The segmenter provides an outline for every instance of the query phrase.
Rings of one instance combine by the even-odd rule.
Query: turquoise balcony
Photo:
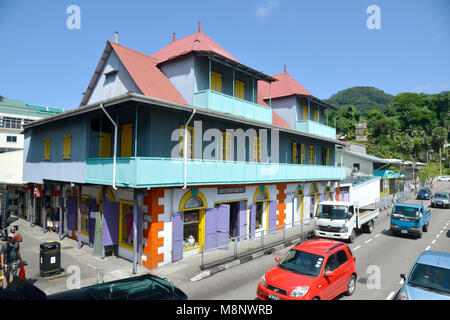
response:
[[[217,161],[210,160],[187,160],[187,185],[205,185],[228,184],[286,182],[329,180],[341,180],[345,178],[345,169],[340,167],[313,165],[283,164],[270,164],[247,162]],[[182,186],[184,182],[184,159],[179,159],[144,157],[136,158],[118,158],[116,166],[116,186],[144,188],[148,187],[175,186]],[[96,158],[86,160],[86,183],[112,185],[113,171],[113,158]]]
[[[241,117],[251,120],[264,122],[272,124],[272,112],[271,108],[259,105],[255,103],[224,94],[211,90],[203,90],[193,94],[193,105],[197,107],[208,109]]]
[[[296,130],[297,130],[329,138],[336,139],[336,129],[315,121],[309,120],[298,120],[296,123]]]

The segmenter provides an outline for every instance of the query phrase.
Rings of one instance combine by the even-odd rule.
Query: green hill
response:
[[[324,101],[338,107],[340,107],[352,105],[364,115],[369,111],[373,109],[377,109],[383,113],[385,107],[394,100],[394,96],[386,93],[385,92],[374,87],[362,86],[358,86],[339,91],[328,99]]]

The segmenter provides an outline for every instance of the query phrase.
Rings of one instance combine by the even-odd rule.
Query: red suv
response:
[[[347,295],[352,295],[355,289],[357,276],[355,265],[355,260],[350,249],[347,244],[337,241],[322,239],[316,239],[299,244],[291,249],[281,259],[278,257],[274,259],[279,263],[264,274],[259,282],[256,293],[259,299],[272,299],[276,300],[285,299],[301,300],[332,299],[344,292]]]

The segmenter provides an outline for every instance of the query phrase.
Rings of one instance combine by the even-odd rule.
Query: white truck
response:
[[[373,231],[374,223],[374,219],[378,218],[379,213],[379,209],[375,207],[375,204],[368,205],[360,208],[357,203],[338,201],[326,201],[320,202],[315,220],[315,227],[314,234],[318,237],[347,240],[351,243],[353,243],[357,235],[357,231],[361,229],[365,232],[370,233]]]

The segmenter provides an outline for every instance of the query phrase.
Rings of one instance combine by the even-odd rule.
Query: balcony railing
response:
[[[264,122],[272,124],[272,112],[271,108],[267,107],[231,96],[211,90],[205,90],[194,93],[193,104],[194,106],[208,109],[219,112],[226,113],[236,116],[243,117],[252,120]]]
[[[317,135],[329,138],[336,139],[336,129],[315,121],[309,120],[298,120],[296,123],[296,130],[297,130]]]
[[[341,167],[315,165],[281,164],[205,160],[189,159],[187,165],[187,185],[205,185],[251,183],[271,183],[275,182],[331,180],[341,180],[345,178],[345,170]],[[182,186],[184,182],[184,163],[182,159],[143,157],[135,158],[118,158],[116,166],[116,182],[117,186],[132,187]],[[95,158],[86,160],[86,183],[111,185],[113,176],[113,158]]]

